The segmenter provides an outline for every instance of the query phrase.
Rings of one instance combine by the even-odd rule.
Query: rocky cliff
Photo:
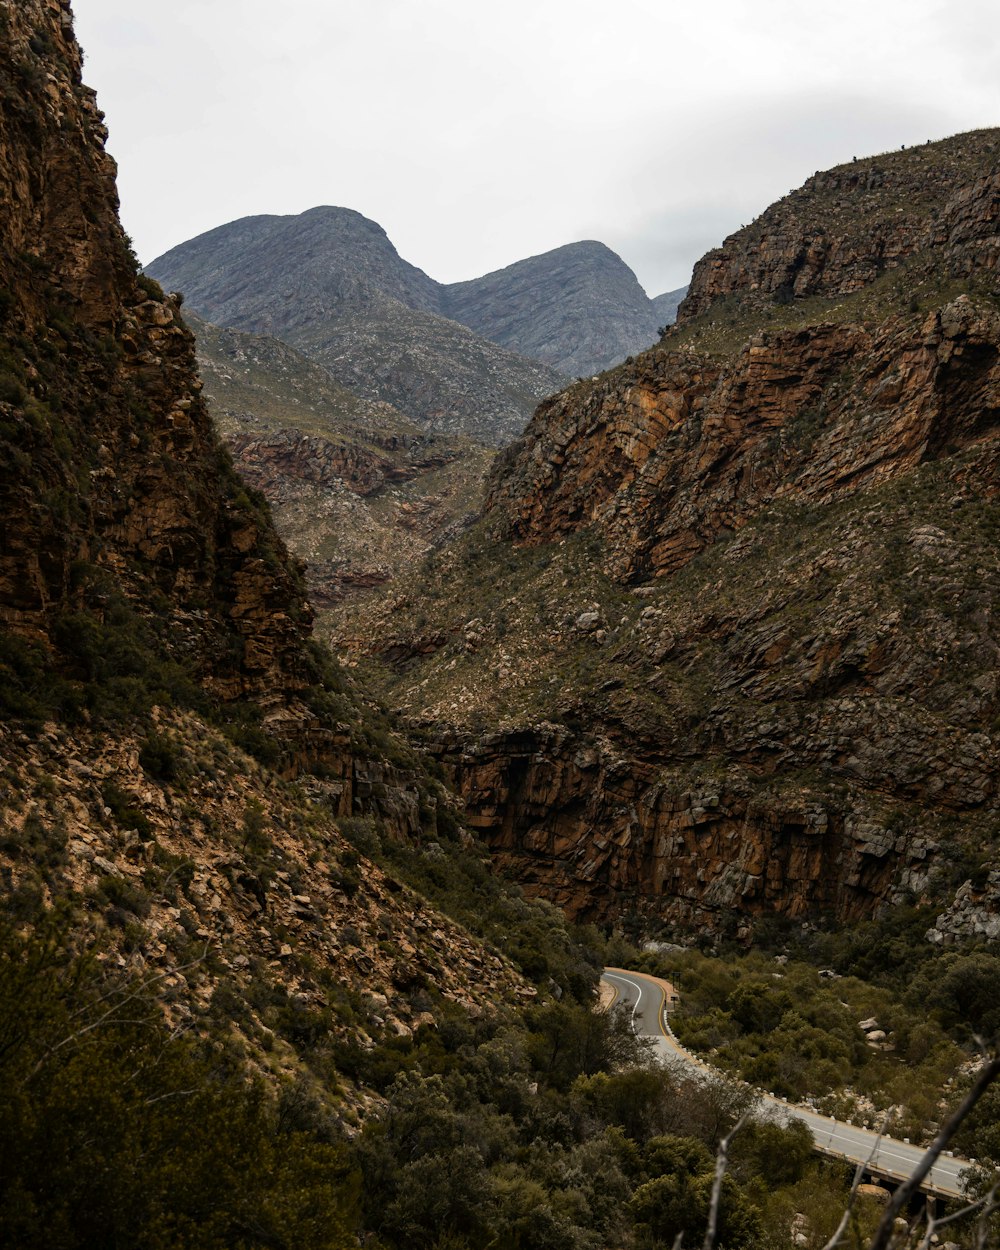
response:
[[[450,316],[485,337],[523,355],[547,363],[566,376],[595,374],[650,346],[662,321],[632,272],[612,250],[595,240],[567,245],[471,281],[453,284],[444,289],[444,306]]]
[[[801,187],[709,253],[696,265],[689,290],[679,309],[678,321],[690,321],[721,300],[731,299],[744,306],[759,307],[817,296],[845,296],[869,286],[885,273],[906,268],[916,288],[932,274],[959,277],[997,268],[997,181],[998,141],[996,130],[982,130],[818,172]]]
[[[482,524],[398,593],[381,621],[391,635],[385,691],[428,729],[479,826],[510,870],[581,917],[644,914],[647,923],[744,930],[762,914],[809,920],[867,915],[889,901],[918,900],[931,922],[976,865],[993,862],[998,814],[996,755],[1000,638],[991,608],[998,588],[994,542],[1000,527],[1000,318],[994,266],[997,132],[980,132],[818,176],[700,264],[679,324],[650,353],[543,403],[522,439],[498,458]],[[842,241],[808,272],[823,277],[788,294],[786,262],[817,226]],[[829,218],[813,202],[814,187],[826,188]],[[844,209],[848,177],[861,199]],[[936,179],[920,199],[928,169]]]
[[[291,711],[296,693],[308,683],[301,655],[310,620],[295,567],[289,563],[265,513],[247,501],[210,424],[195,367],[193,338],[180,318],[177,304],[140,275],[118,222],[114,163],[104,150],[106,132],[92,93],[80,85],[80,55],[67,6],[40,2],[5,10],[10,53],[0,77],[0,160],[8,194],[0,211],[0,278],[3,300],[0,454],[4,486],[0,510],[0,622],[22,638],[67,651],[80,641],[64,623],[77,610],[105,615],[110,585],[221,700],[249,699]]]

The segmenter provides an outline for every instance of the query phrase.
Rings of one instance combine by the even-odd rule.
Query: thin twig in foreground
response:
[[[715,1173],[711,1195],[708,1220],[703,1250],[714,1250],[721,1202],[722,1186],[728,1162],[728,1150],[732,1139],[746,1121],[747,1116],[743,1114],[726,1137],[720,1140],[717,1153]]]
[[[896,1191],[886,1208],[883,1217],[869,1246],[869,1250],[885,1250],[891,1237],[895,1219],[911,1198],[919,1189],[940,1155],[981,1097],[1000,1073],[1000,1056],[995,1056],[980,1071],[972,1087],[959,1106],[942,1127],[934,1141],[924,1154],[915,1171]]]
[[[878,1132],[867,1160],[858,1163],[855,1173],[847,1204],[837,1228],[822,1250],[834,1250],[840,1245],[848,1224],[866,1168],[871,1164],[877,1155],[885,1132],[892,1114],[887,1114],[884,1118]]]
[[[987,1194],[957,1211],[940,1218],[928,1216],[927,1227],[923,1238],[917,1250],[929,1250],[935,1235],[939,1229],[974,1213],[982,1207],[980,1219],[984,1219],[997,1210],[998,1206],[995,1199],[999,1182],[996,1182]]]

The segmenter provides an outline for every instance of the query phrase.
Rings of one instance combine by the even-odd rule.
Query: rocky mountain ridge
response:
[[[172,250],[148,265],[148,272],[172,289],[182,289],[190,306],[213,324],[282,340],[323,366],[337,382],[370,402],[385,402],[437,433],[470,435],[490,445],[504,442],[521,429],[537,400],[561,386],[563,376],[540,363],[512,354],[444,316],[439,285],[401,259],[381,227],[351,210],[323,207],[292,217],[252,217],[222,226]]]
[[[801,187],[698,261],[677,318],[681,324],[699,316],[721,301],[732,300],[743,306],[760,307],[818,296],[842,297],[866,288],[883,275],[905,267],[917,288],[930,271],[960,278],[997,268],[997,134],[988,128],[818,172]]]
[[[994,268],[997,131],[975,134],[849,167],[859,187],[888,187],[881,217],[869,202],[846,223],[836,202],[826,233],[843,232],[836,254],[852,258],[818,293],[785,291],[787,249],[759,247],[798,212],[798,192],[726,243],[724,266],[702,262],[679,323],[656,348],[596,380],[578,384],[543,404],[522,439],[502,453],[491,473],[485,516],[477,528],[396,591],[382,616],[385,695],[425,727],[482,833],[521,881],[586,918],[642,914],[646,924],[749,931],[757,916],[845,921],[909,899],[960,933],[951,900],[974,866],[995,861],[997,681],[1000,642],[990,606],[997,591],[994,539],[1000,519],[1000,300]],[[897,187],[920,183],[928,167],[950,171],[950,185],[937,185],[921,231],[903,230],[899,268],[881,265]],[[967,894],[982,926],[984,898],[971,886]],[[895,182],[877,181],[886,159],[898,170]]]
[[[470,282],[440,285],[400,257],[381,227],[350,209],[321,207],[291,217],[255,216],[222,226],[175,248],[151,263],[147,271],[171,289],[182,289],[190,306],[214,324],[282,339],[320,363],[345,387],[370,400],[387,402],[437,432],[468,434],[494,446],[519,434],[537,401],[560,387],[570,373],[593,374],[650,344],[671,312],[648,299],[632,273],[616,255],[598,242],[575,243]]]

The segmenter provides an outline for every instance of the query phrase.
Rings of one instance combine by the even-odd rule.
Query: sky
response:
[[[167,0],[75,0],[76,31],[86,54],[84,79],[96,89],[110,129],[109,149],[119,161],[123,221],[143,262],[223,222],[258,213],[297,213],[322,203],[351,207],[380,223],[403,256],[443,283],[467,279],[579,239],[599,239],[623,256],[651,296],[684,285],[699,257],[817,170],[862,156],[1000,123],[1000,18],[994,0],[842,0],[831,6],[789,0],[525,0]]]

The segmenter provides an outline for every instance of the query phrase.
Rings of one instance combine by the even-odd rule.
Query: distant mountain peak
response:
[[[207,232],[157,258],[147,271],[167,286],[184,291],[189,306],[218,325],[280,338],[324,365],[342,384],[372,400],[390,402],[411,418],[452,433],[464,432],[490,443],[502,443],[519,434],[536,404],[572,376],[596,373],[654,343],[659,326],[672,319],[647,297],[632,271],[615,252],[597,239],[580,240],[520,261],[473,281],[442,285],[401,257],[382,226],[350,207],[318,205],[297,215],[247,217]]]
[[[658,327],[657,312],[632,271],[612,249],[597,240],[581,240],[517,262],[472,281],[452,284],[445,291],[444,307],[449,315],[512,350],[541,360],[569,375],[597,373],[654,342]]]

